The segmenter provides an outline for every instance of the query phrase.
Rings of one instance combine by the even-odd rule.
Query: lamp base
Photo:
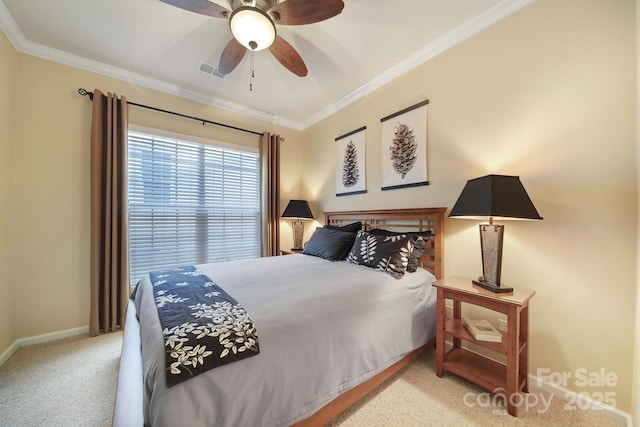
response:
[[[303,246],[302,242],[304,233],[304,221],[299,220],[297,221],[292,221],[293,235],[293,246],[292,250],[299,249],[301,250]]]
[[[496,284],[485,281],[477,280],[472,280],[473,284],[495,293],[506,293],[513,292],[513,288],[508,287],[504,287]]]

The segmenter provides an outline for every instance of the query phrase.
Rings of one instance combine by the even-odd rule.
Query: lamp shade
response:
[[[457,201],[449,214],[450,217],[491,217],[534,219],[542,220],[521,182],[518,176],[494,175],[489,175],[468,180]]]
[[[291,218],[312,219],[314,218],[307,201],[303,200],[291,200],[280,217],[285,218]]]

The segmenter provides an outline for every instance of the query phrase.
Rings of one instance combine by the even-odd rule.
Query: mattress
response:
[[[286,426],[307,418],[343,392],[372,377],[435,337],[436,312],[435,277],[423,268],[398,280],[382,272],[345,262],[333,262],[303,254],[290,255],[198,265],[199,269],[238,301],[253,318],[260,344],[260,354],[213,369],[169,388],[166,384],[162,333],[148,277],[141,282],[135,295],[135,307],[139,321],[144,381],[144,423],[153,426]]]

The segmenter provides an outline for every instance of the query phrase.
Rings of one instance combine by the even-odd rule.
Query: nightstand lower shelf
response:
[[[445,371],[450,372],[467,379],[494,393],[505,394],[507,383],[506,385],[507,370],[505,365],[492,360],[472,352],[463,348],[453,348],[445,354],[443,367]],[[526,386],[526,377],[520,374],[518,391],[520,391]]]

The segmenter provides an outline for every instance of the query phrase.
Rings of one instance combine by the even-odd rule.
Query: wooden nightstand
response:
[[[286,255],[302,253],[303,249],[292,249],[288,251],[282,250],[280,252],[281,255]]]
[[[447,371],[465,378],[492,392],[501,394],[506,397],[508,413],[517,417],[517,405],[520,400],[511,396],[520,392],[528,392],[527,376],[528,372],[528,355],[529,351],[528,338],[529,300],[535,295],[535,291],[517,288],[511,293],[493,293],[472,284],[471,279],[454,277],[440,280],[434,285],[437,289],[437,332],[436,341],[437,363],[437,374],[440,378]],[[461,302],[484,307],[508,315],[507,333],[503,333],[502,343],[475,340],[463,325],[461,317]],[[481,347],[506,356],[506,365],[494,361],[486,357],[462,348],[462,341],[471,342]],[[445,303],[446,298],[453,300],[453,318],[447,321]],[[453,348],[447,352],[445,348],[445,335],[452,336]]]

